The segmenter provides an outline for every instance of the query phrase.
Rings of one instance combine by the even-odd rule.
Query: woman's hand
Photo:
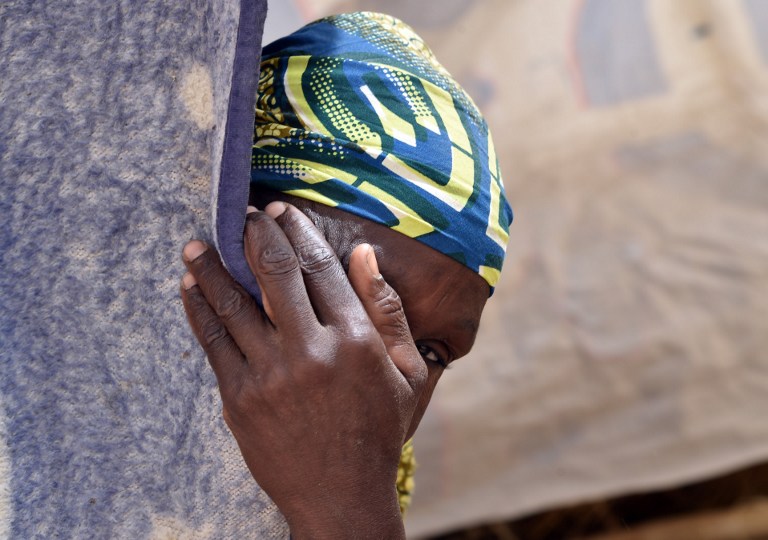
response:
[[[379,273],[373,250],[363,243],[351,255],[348,278],[335,254],[311,221],[295,208],[280,202],[270,204],[265,211],[248,213],[245,232],[246,257],[264,295],[264,311],[227,273],[214,250],[195,240],[183,249],[189,273],[183,278],[182,297],[189,321],[215,372],[223,402],[223,417],[234,435],[252,475],[283,512],[295,538],[394,538],[404,536],[395,489],[398,459],[427,377],[427,369],[413,342],[399,298]]]

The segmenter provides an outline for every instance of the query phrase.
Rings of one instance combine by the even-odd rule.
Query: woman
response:
[[[294,537],[403,537],[395,483],[400,450],[416,429],[443,369],[471,349],[483,307],[498,279],[511,219],[488,129],[476,107],[412,30],[396,19],[373,13],[356,13],[320,20],[264,48],[253,153],[251,201],[245,231],[245,253],[261,290],[263,309],[225,272],[214,250],[195,240],[183,249],[189,272],[183,279],[182,295],[191,324],[216,373],[224,405],[224,416],[254,477],[286,516]]]

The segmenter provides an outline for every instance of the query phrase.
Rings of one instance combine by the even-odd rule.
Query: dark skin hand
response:
[[[253,476],[285,515],[294,538],[403,538],[404,534],[394,487],[401,446],[414,433],[445,364],[469,352],[489,289],[483,279],[450,258],[385,227],[332,209],[304,208],[323,231],[295,207],[275,201],[262,212],[248,213],[245,232],[246,256],[264,294],[264,310],[227,274],[214,250],[195,240],[184,248],[184,259],[189,271],[183,278],[182,297],[191,325],[216,374],[223,403],[223,415]],[[349,267],[347,275],[336,253]]]

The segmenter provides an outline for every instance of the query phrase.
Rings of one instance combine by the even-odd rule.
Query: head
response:
[[[252,168],[251,203],[261,208],[273,200],[287,201],[305,212],[321,230],[346,266],[353,248],[364,242],[374,246],[382,275],[400,295],[415,343],[429,367],[429,383],[410,431],[414,430],[446,365],[468,353],[474,341],[483,307],[498,279],[512,215],[504,195],[489,129],[476,107],[412,30],[396,19],[378,14],[356,13],[320,20],[265,48],[259,90]]]

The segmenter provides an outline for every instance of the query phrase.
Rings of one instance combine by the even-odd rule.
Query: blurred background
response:
[[[492,129],[515,218],[502,282],[487,307],[474,351],[445,375],[416,438],[417,472],[415,501],[406,521],[410,537],[536,539],[555,538],[668,539],[768,538],[768,466],[768,391],[768,19],[768,0],[272,0],[265,43],[316,18],[341,11],[378,10],[400,17],[422,35],[440,60],[478,103]]]

